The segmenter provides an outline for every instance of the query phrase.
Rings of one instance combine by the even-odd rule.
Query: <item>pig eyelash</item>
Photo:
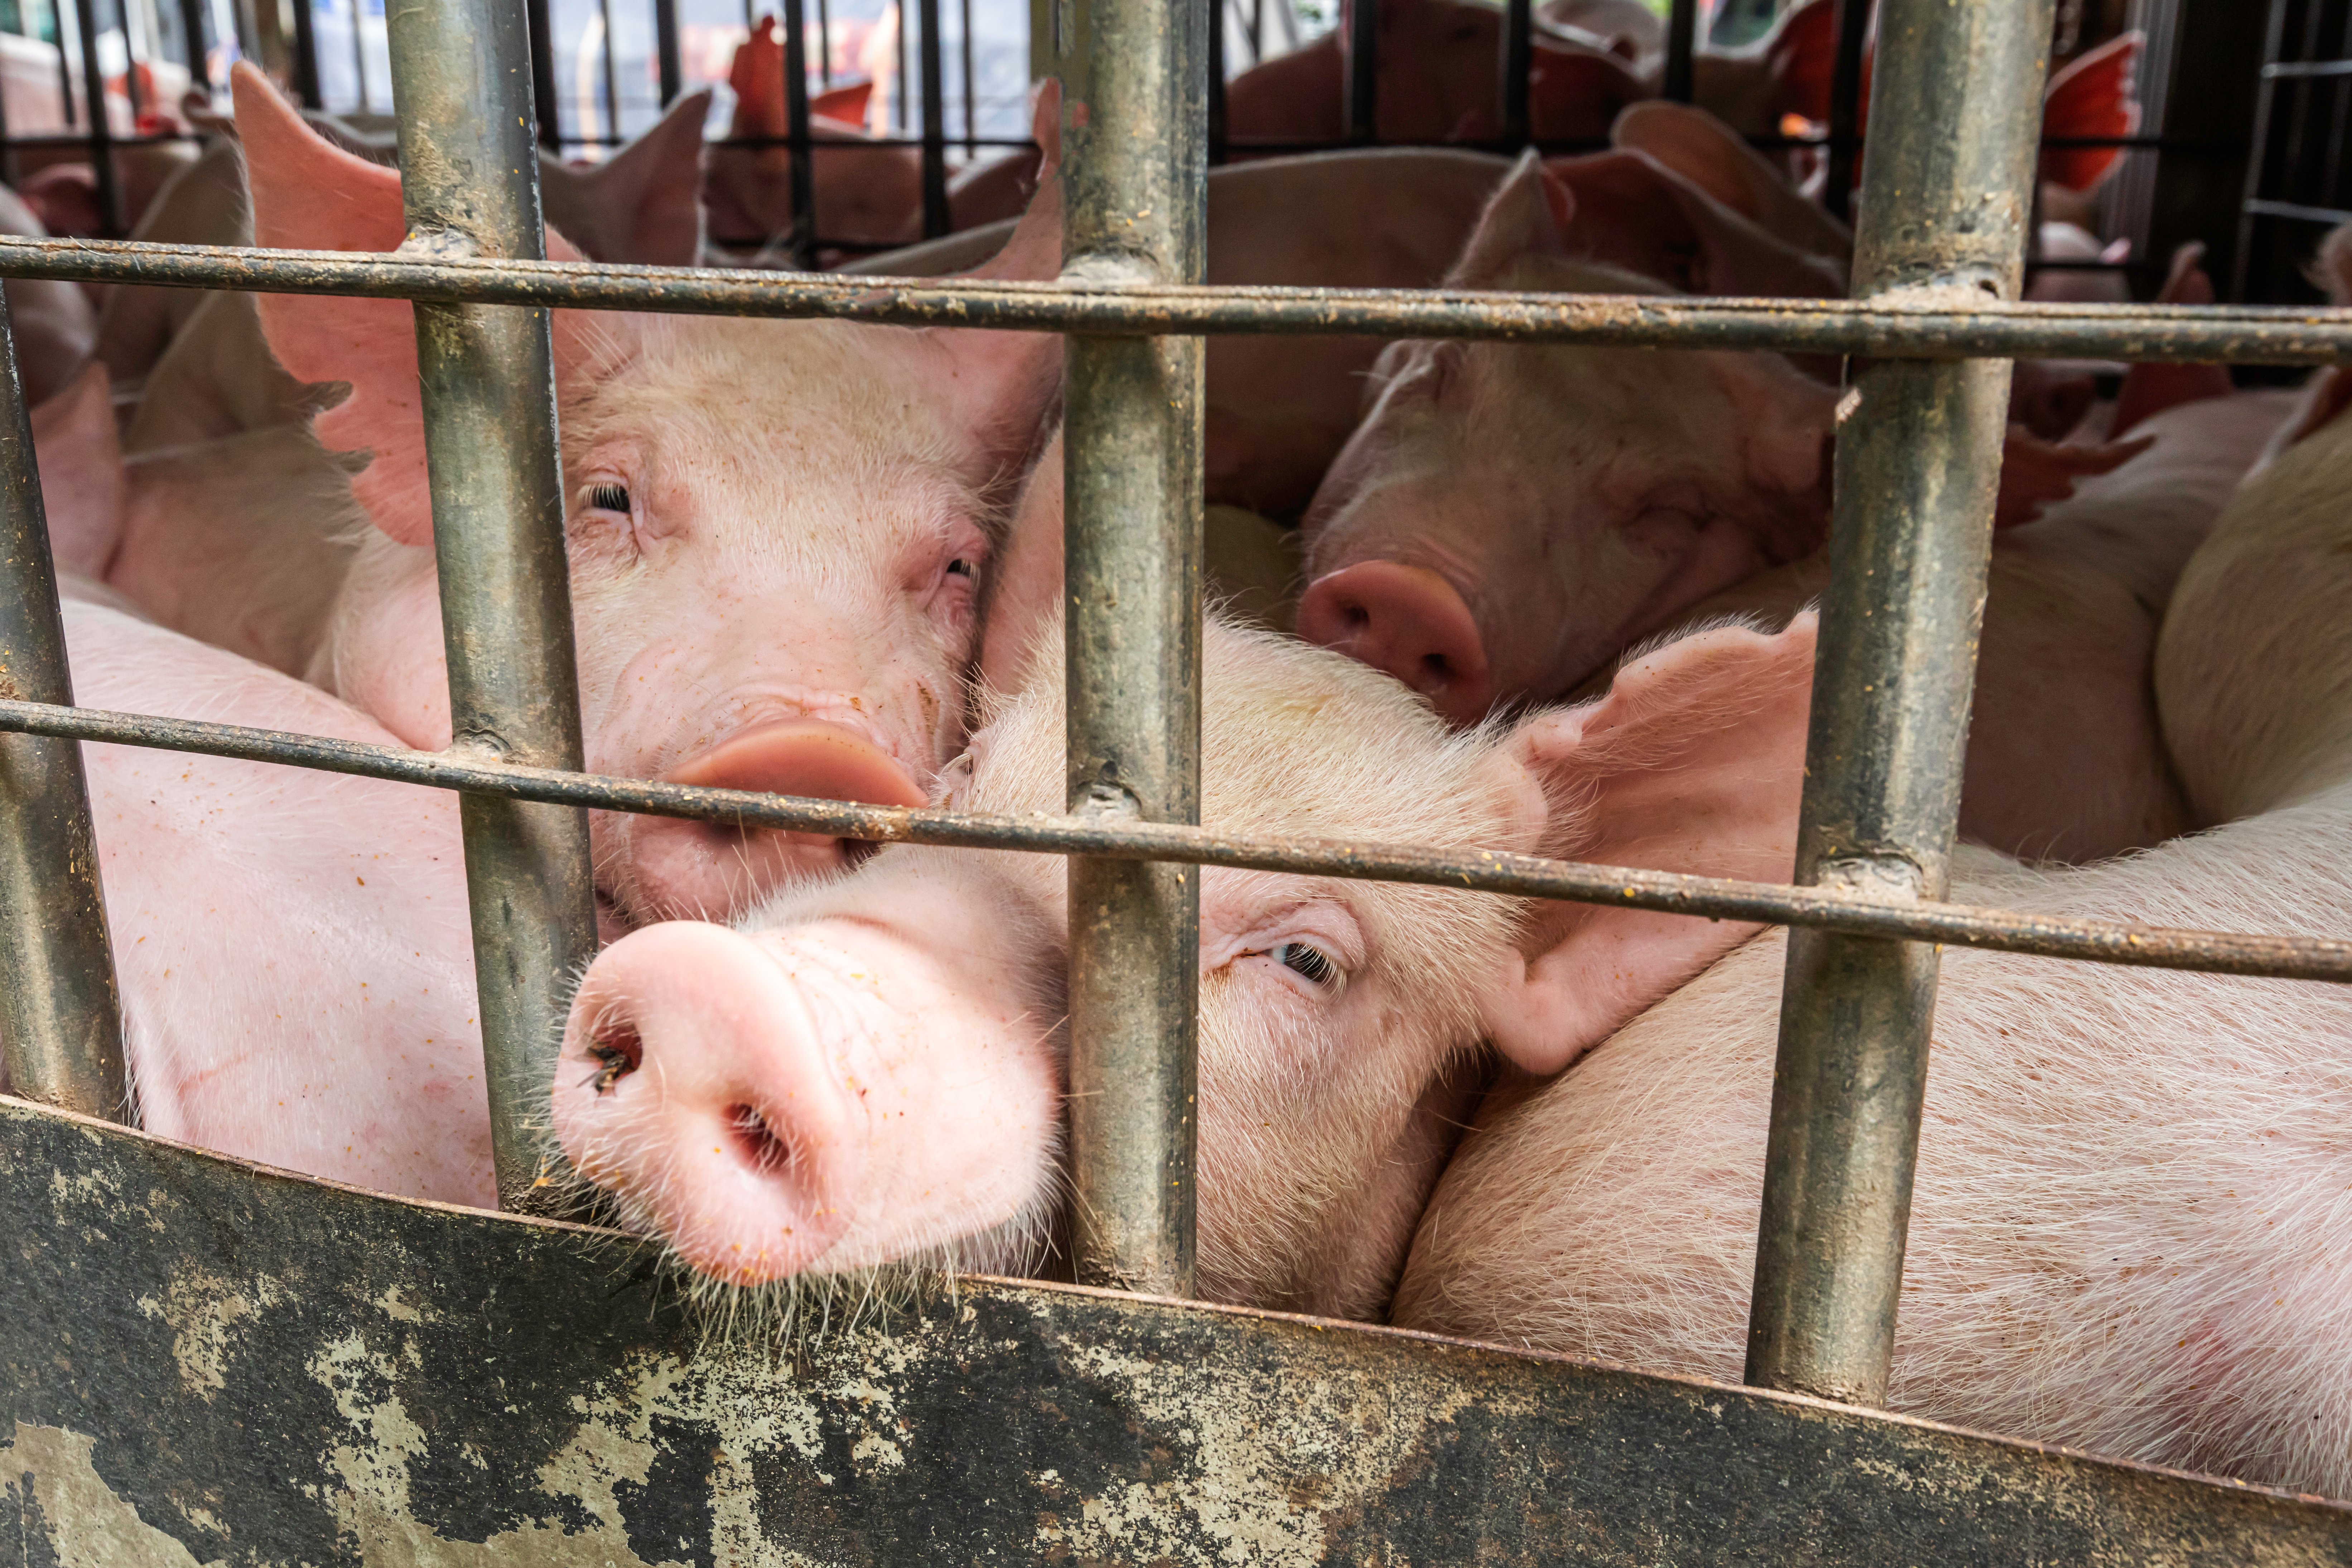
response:
[[[629,490],[624,486],[616,483],[605,482],[592,485],[587,491],[588,505],[593,509],[612,511],[625,515],[632,511],[632,500]]]
[[[1292,940],[1274,944],[1260,951],[1259,954],[1288,970],[1317,989],[1335,994],[1345,986],[1348,973],[1339,961],[1322,948],[1305,941]]]

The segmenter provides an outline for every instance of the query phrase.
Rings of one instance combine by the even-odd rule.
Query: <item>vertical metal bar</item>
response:
[[[1695,86],[1694,68],[1698,0],[1673,0],[1668,20],[1667,48],[1662,91],[1664,97],[1674,101],[1687,103],[1693,101]]]
[[[662,108],[667,110],[682,92],[682,61],[676,0],[654,0],[658,79]]]
[[[604,108],[605,121],[604,133],[608,147],[614,150],[621,144],[622,135],[617,85],[614,37],[611,0],[597,0],[602,36],[601,58]]]
[[[1263,62],[1265,56],[1265,0],[1250,0],[1251,11],[1248,29],[1253,66]]]
[[[524,0],[530,68],[539,145],[561,154],[561,132],[554,34],[549,0]],[[392,7],[387,6],[388,26]],[[395,108],[399,100],[395,90]]]
[[[213,86],[209,73],[209,35],[205,0],[180,0],[180,12],[192,84],[209,91]]]
[[[1854,172],[1860,145],[1862,76],[1872,0],[1835,0],[1836,50],[1833,60],[1826,183],[1823,200],[1828,212],[1843,220],[1850,218]]]
[[[1199,821],[1202,339],[1068,339],[1066,525],[1068,802],[1074,813],[1105,819]],[[1193,1279],[1198,877],[1179,866],[1073,858],[1069,863],[1071,1150],[1075,1182],[1075,1262],[1080,1281],[1171,1295],[1190,1294]],[[1068,225],[1065,276],[1102,281],[1196,282],[1203,276],[1205,9],[1197,0],[1097,0],[1091,6],[1087,99],[1066,106]]]
[[[1345,53],[1346,64],[1344,119],[1345,139],[1350,142],[1369,143],[1377,140],[1377,81],[1380,0],[1350,0],[1346,15]]]
[[[1879,363],[1861,372],[1837,442],[1832,581],[1822,614],[1795,879],[1900,900],[1938,900],[1947,892],[2011,374],[2007,361]],[[1864,1405],[1882,1403],[1893,1342],[1937,972],[1934,946],[1793,931],[1789,944],[1747,1361],[1748,1383]],[[2020,285],[2053,0],[1962,5],[1945,0],[1884,0],[1854,272],[1856,295],[1896,301],[1921,291],[2014,300]]]
[[[1225,0],[1203,0],[1210,12],[1207,26],[1206,115],[1207,161],[1211,166],[1223,165],[1227,160],[1228,132],[1226,97],[1226,64],[1224,40],[1226,19]]]
[[[906,16],[903,0],[894,0],[893,6],[897,23],[894,37],[896,59],[892,110],[894,126],[902,135],[908,128],[907,83],[908,72]]]
[[[13,734],[0,739],[0,1035],[12,1093],[92,1116],[126,1121],[130,1110],[120,1011],[79,746],[74,742]],[[15,700],[68,704],[73,700],[35,447],[5,297],[0,299],[0,688]]]
[[[107,237],[119,237],[125,232],[118,175],[113,154],[113,136],[106,102],[93,0],[76,0],[75,9],[88,120],[87,142],[96,183],[102,233]]]
[[[350,0],[349,8],[359,110],[364,114],[373,112],[367,79],[362,25],[363,20],[362,0]]]
[[[818,57],[818,69],[821,87],[829,91],[833,84],[831,60],[829,0],[817,0]]]
[[[1507,0],[1499,65],[1500,112],[1503,142],[1514,148],[1526,145],[1531,139],[1530,110],[1532,66],[1532,0]]]
[[[320,74],[313,6],[315,0],[292,0],[295,23],[293,59],[293,85],[296,97],[303,107],[318,110],[324,108]]]
[[[414,307],[455,749],[559,768],[578,768],[582,756],[549,313],[544,308],[418,303]],[[468,5],[449,1],[387,7],[404,205],[412,237],[434,254],[538,259],[544,256],[529,45],[521,8],[499,0]],[[596,941],[587,819],[583,810],[467,795],[461,807],[499,1191],[506,1207],[527,1208],[536,1173],[530,1160],[531,1060],[563,1025],[562,991],[594,953]]]
[[[975,57],[971,0],[960,0],[960,45],[963,110],[964,149],[967,160],[977,157]]]
[[[2245,301],[2253,274],[2253,260],[2258,216],[2251,209],[2251,204],[2263,197],[2274,136],[2273,116],[2276,105],[2275,79],[2264,72],[2260,78],[2243,193],[2241,204],[2231,293],[2233,300]],[[2263,60],[2265,65],[2277,63],[2281,58],[2290,0],[2273,0]]]
[[[143,54],[135,41],[132,22],[133,0],[115,0],[116,16],[123,37],[126,58],[125,84],[126,97],[135,136],[139,121],[145,107],[138,68]],[[152,48],[145,53],[152,56]]]
[[[67,48],[66,14],[63,0],[51,0],[51,8],[58,50],[58,68],[63,123],[68,131],[79,124],[74,98],[72,73]]]
[[[783,71],[790,150],[791,244],[796,265],[805,270],[816,265],[816,218],[814,192],[814,142],[807,82],[804,24],[802,0],[782,0],[785,39]]]
[[[921,165],[923,234],[927,239],[948,233],[950,218],[946,192],[945,122],[942,40],[940,34],[940,0],[919,0],[919,15],[921,27],[920,61],[922,75]]]

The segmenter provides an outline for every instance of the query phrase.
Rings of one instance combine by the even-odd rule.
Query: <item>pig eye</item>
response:
[[[602,483],[592,486],[588,492],[588,502],[592,509],[608,510],[626,515],[632,510],[631,493],[622,485],[612,483]]]
[[[1303,942],[1293,941],[1281,943],[1266,950],[1265,955],[1318,987],[1334,987],[1344,978],[1344,972],[1337,962],[1320,949]]]
[[[959,557],[950,561],[945,569],[946,575],[960,576],[969,579],[976,575],[976,568],[973,563],[967,559]]]

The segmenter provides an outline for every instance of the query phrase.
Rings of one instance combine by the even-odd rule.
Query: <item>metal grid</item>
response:
[[[550,264],[542,257],[525,20],[511,5],[445,1],[394,8],[390,36],[405,168],[508,170],[487,189],[406,181],[407,218],[436,260],[0,240],[0,274],[413,299],[457,744],[436,756],[226,727],[95,713],[73,707],[26,411],[13,360],[0,384],[0,976],[10,1073],[19,1093],[63,1109],[119,1119],[125,1106],[120,1027],[76,738],[207,751],[460,790],[488,1080],[515,1086],[526,1054],[560,1025],[563,985],[593,949],[587,805],[881,838],[977,845],[1070,856],[1073,1136],[1080,1279],[1181,1296],[1192,1283],[1196,881],[1167,870],[1185,861],[1387,879],[1792,925],[1748,1367],[1753,1384],[1874,1405],[1885,1395],[1940,942],[2074,958],[2326,980],[2352,979],[2352,944],[2041,920],[1944,904],[2009,374],[1999,355],[2054,353],[2313,363],[2352,359],[2352,311],[2016,306],[2051,0],[2005,6],[1887,0],[1875,91],[1904,106],[1870,146],[1852,302],[1663,300],[1200,288],[1207,80],[1201,10],[1163,0],[1099,0],[1093,12],[1092,126],[1073,132],[1065,282],[947,284]],[[1373,333],[1841,352],[1872,357],[1838,445],[1833,584],[1823,606],[1795,886],[1748,885],[1495,855],[1237,840],[1198,829],[1201,331]],[[1068,818],[1023,822],[709,791],[582,774],[550,359],[550,308],[818,315],[1068,333]],[[491,1102],[501,1197],[521,1209],[531,1189],[522,1107],[501,1092]]]

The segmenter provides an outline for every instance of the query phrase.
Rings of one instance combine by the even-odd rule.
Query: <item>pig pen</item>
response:
[[[389,15],[411,244],[390,258],[0,238],[0,275],[413,300],[457,744],[438,754],[74,707],[26,410],[13,363],[1,384],[0,988],[14,1099],[1,1100],[0,1562],[824,1563],[1029,1558],[1172,1561],[2352,1562],[2352,1510],[1883,1414],[1940,944],[2321,982],[2352,981],[2352,943],[2025,918],[1944,902],[2011,355],[2325,364],[2352,358],[2352,312],[2017,304],[2050,0],[2004,6],[1886,0],[1874,92],[1885,106],[1864,169],[1854,300],[1793,302],[1199,288],[1208,37],[1201,9],[1163,0],[1095,0],[1072,71],[1070,228],[1064,281],[1020,285],[544,262],[527,10],[506,0],[425,0]],[[1221,836],[1198,828],[1202,334],[1270,331],[1775,349],[1868,357],[1838,449],[1834,579],[1823,610],[1796,886],[1744,883],[1514,857]],[[1792,926],[1745,1387],[1341,1323],[1192,1304],[1197,866],[1382,879]],[[1067,333],[1068,816],[1013,820],[596,777],[582,773],[550,357],[554,304]],[[520,1084],[594,944],[586,808],[1070,858],[1070,1141],[1078,1286],[964,1277],[892,1313],[783,1342],[713,1327],[626,1237],[548,1216]],[[502,1214],[403,1201],[257,1168],[146,1136],[130,1125],[121,1025],[77,742],[170,748],[362,774],[460,792]],[[1850,5],[1839,67],[1851,133],[1864,6]],[[1684,0],[1669,78],[1688,79],[1692,6]],[[1367,26],[1349,115],[1370,124]]]

